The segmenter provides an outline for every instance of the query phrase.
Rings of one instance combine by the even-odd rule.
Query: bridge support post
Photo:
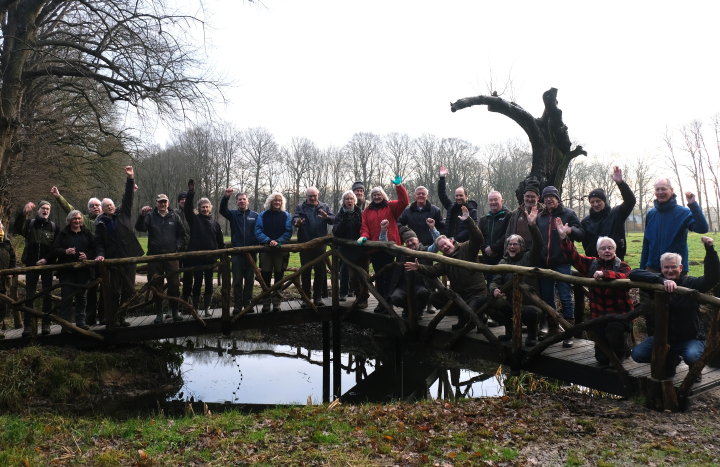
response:
[[[662,411],[666,410],[677,412],[679,408],[676,392],[671,378],[667,378],[667,364],[670,352],[670,347],[668,343],[669,313],[669,297],[667,293],[655,291],[655,322],[653,346],[651,365],[651,376],[647,382],[649,399],[648,403],[650,408]]]
[[[522,351],[522,323],[523,293],[520,285],[524,277],[519,274],[514,274],[513,279],[513,294],[512,299],[513,313],[512,320],[513,326],[512,345],[511,368],[511,376],[519,376],[521,371]]]
[[[332,346],[333,372],[333,400],[339,398],[341,395],[341,370],[342,372],[341,363],[341,324],[340,317],[341,311],[339,310],[333,310],[333,316],[332,325],[333,329]]]
[[[330,324],[327,320],[322,322],[323,356],[323,380],[322,384],[323,390],[323,403],[330,403],[330,328]]]
[[[579,324],[583,322],[585,317],[585,295],[584,286],[581,284],[574,284],[573,288],[574,296],[574,311],[575,325]],[[582,338],[582,332],[579,332],[574,335],[575,338]]]
[[[221,297],[222,315],[221,319],[222,327],[222,331],[225,336],[229,336],[231,332],[231,322],[230,307],[232,290],[231,283],[231,265],[229,255],[224,255],[220,257],[220,272],[219,277],[222,277],[221,288]]]
[[[105,322],[106,326],[105,337],[105,341],[108,346],[114,346],[115,340],[115,325],[116,313],[118,305],[111,300],[111,296],[110,275],[108,269],[103,263],[98,266],[99,273],[101,280],[100,286],[101,290],[101,298],[103,302],[103,311],[105,315]]]

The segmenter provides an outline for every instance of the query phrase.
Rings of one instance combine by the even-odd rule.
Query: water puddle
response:
[[[170,395],[168,401],[186,400],[229,405],[274,405],[323,403],[323,351],[288,345],[216,337],[194,339],[194,347],[184,351],[184,361],[180,369],[184,383],[177,393]],[[393,345],[379,345],[387,349],[374,358],[348,353],[341,353],[341,400],[351,403],[462,397],[490,397],[502,395],[502,387],[493,375],[498,366],[486,373],[456,366],[448,366],[446,361],[439,363],[419,348],[409,347],[402,348],[399,355]]]

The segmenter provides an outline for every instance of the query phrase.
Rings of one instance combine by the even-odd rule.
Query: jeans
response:
[[[571,287],[568,283],[557,281],[550,279],[540,279],[540,285],[542,293],[542,299],[550,306],[556,310],[555,299],[555,289],[557,288],[558,293],[562,307],[562,316],[566,319],[574,319],[574,312],[573,299]],[[549,269],[567,275],[571,275],[571,266],[568,264],[562,264]]]
[[[37,285],[40,279],[42,279],[42,289],[46,289],[52,287],[53,277],[52,271],[41,275],[37,273],[30,273],[26,274],[26,297],[31,297],[35,295],[37,291]],[[53,306],[50,292],[43,297],[42,312],[47,314],[51,312]],[[31,326],[32,317],[28,314],[24,312],[24,326]],[[28,304],[27,306],[34,308],[34,304]],[[48,320],[42,320],[49,322]]]
[[[245,255],[236,255],[232,257],[232,264],[233,282],[232,282],[234,301],[234,306],[237,308],[249,304],[252,299],[253,288],[255,280],[255,272],[253,266]],[[251,255],[253,263],[257,261],[257,255],[253,253]]]
[[[75,322],[77,326],[84,326],[86,321],[87,289],[82,292],[74,296],[75,306],[75,310],[74,314],[75,318]],[[61,297],[63,300],[75,292],[79,288],[64,284],[80,284],[85,285],[90,281],[88,281],[71,275],[63,280],[64,285],[61,288]],[[66,321],[71,322],[72,312],[72,300],[71,300],[61,306],[59,310],[61,318],[65,319]]]
[[[370,258],[375,273],[379,272],[384,267],[394,261],[394,256],[382,250],[375,251],[377,252],[372,253]],[[382,297],[387,298],[388,294],[388,289],[392,275],[392,270],[387,270],[380,277],[375,280],[375,286],[378,292]]]
[[[695,340],[690,340],[682,342],[669,343],[671,350],[682,357],[686,364],[691,367],[698,361],[705,348],[705,341]],[[648,336],[644,341],[632,349],[631,354],[632,359],[639,363],[651,363],[654,338],[654,336]]]
[[[327,272],[325,260],[317,263],[310,268],[302,272],[301,277],[301,282],[302,288],[308,297],[319,298],[323,295],[323,282],[327,290]],[[317,258],[326,252],[328,246],[322,245],[309,250],[300,251],[300,260],[301,266]],[[314,270],[314,281],[312,281],[312,296],[311,293],[311,275]]]
[[[209,269],[203,270],[193,271],[193,279],[192,296],[198,296],[201,294],[202,282],[203,284],[203,277],[205,281],[205,288],[204,295],[212,295],[213,291],[213,278],[214,270],[210,267]],[[210,265],[215,264],[216,260],[192,260],[191,267]]]

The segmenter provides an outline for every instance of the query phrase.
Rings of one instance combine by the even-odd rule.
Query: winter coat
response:
[[[296,221],[300,219],[304,219],[304,223],[298,228],[297,235],[298,243],[303,243],[321,237],[328,236],[328,225],[332,225],[334,222],[335,215],[326,203],[320,202],[315,208],[311,207],[306,201],[296,206],[295,213],[292,219],[292,224],[295,225]],[[318,216],[319,210],[323,210],[328,215],[327,219],[323,219]],[[310,216],[314,217],[315,231],[312,231],[312,225],[309,220]]]
[[[347,239],[356,240],[360,237],[360,232],[362,225],[362,211],[360,207],[355,205],[353,211],[347,211],[343,206],[335,216],[335,223],[332,232],[335,237]],[[349,260],[357,260],[366,255],[366,252],[360,248],[341,245],[338,248],[339,252]]]
[[[518,229],[518,223],[523,221],[526,226],[527,224],[527,212],[524,204],[521,204],[518,208],[511,212],[507,223],[507,227],[505,231],[505,239],[512,235],[519,234]],[[521,235],[524,239],[526,248],[531,249],[533,241],[528,229],[528,236]],[[538,202],[537,205],[538,213],[545,209],[544,204]]]
[[[288,212],[281,210],[276,211],[266,210],[259,214],[256,221],[255,234],[257,241],[262,245],[267,245],[270,241],[274,240],[281,245],[288,243],[291,239],[293,230],[292,225],[292,218]]]
[[[15,233],[25,238],[25,247],[21,259],[23,264],[27,266],[34,266],[36,262],[47,257],[51,252],[53,242],[59,231],[58,227],[53,222],[48,219],[44,219],[38,215],[34,219],[29,219],[29,212],[27,215],[21,212],[17,217],[15,223]]]
[[[180,218],[182,224],[185,231],[185,236],[183,244],[179,251],[183,252],[187,251],[187,247],[189,243],[190,235],[190,228],[187,222],[185,215],[184,209],[179,208],[175,211]]]
[[[79,232],[74,232],[69,225],[59,232],[52,245],[52,251],[46,259],[50,264],[56,261],[61,264],[80,261],[80,252],[85,253],[87,260],[94,260],[96,256],[96,243],[95,236],[82,225]],[[94,268],[84,268],[75,270],[61,270],[57,272],[58,277],[62,280],[66,279],[70,277],[81,282],[87,281],[91,279],[94,272]],[[70,248],[75,248],[75,254],[69,255],[65,251]]]
[[[684,342],[690,340],[705,340],[705,334],[700,319],[699,303],[686,296],[675,294],[670,294],[668,332],[668,341],[672,343]],[[699,277],[682,276],[674,282],[679,286],[694,289],[702,293],[710,291],[720,280],[720,262],[718,255],[713,246],[705,246],[704,275]],[[667,280],[660,274],[641,269],[635,269],[630,272],[629,279],[635,281],[663,284]],[[654,323],[648,320],[648,335],[654,335]],[[650,291],[650,295],[654,296],[654,292]]]
[[[584,232],[576,215],[572,209],[565,207],[562,203],[558,203],[558,207],[551,213],[546,208],[541,211],[537,218],[537,225],[543,238],[543,246],[541,254],[543,268],[552,268],[564,264],[568,264],[560,244],[560,238],[555,226],[555,219],[560,218],[563,224],[568,224],[572,231],[570,235],[571,240],[578,241],[583,239]]]
[[[219,212],[221,215],[230,221],[231,237],[231,241],[232,247],[236,247],[253,246],[259,244],[255,235],[255,229],[258,216],[258,213],[249,209],[242,211],[238,209],[228,210],[228,202],[229,198],[223,196],[220,203]]]
[[[397,227],[406,226],[413,230],[417,235],[418,240],[425,245],[430,245],[433,239],[426,221],[429,217],[435,220],[435,227],[438,231],[443,232],[445,227],[441,211],[438,207],[426,202],[422,209],[418,209],[416,201],[408,206],[397,219]]]
[[[398,245],[402,244],[397,224],[397,219],[409,204],[409,198],[406,189],[401,185],[396,185],[397,200],[388,201],[384,200],[380,203],[371,203],[363,212],[360,236],[372,241],[378,241],[381,229],[380,225],[382,220],[386,219],[389,221],[388,232],[388,241],[394,242]]]
[[[0,269],[13,269],[17,267],[17,264],[15,252],[11,242],[6,236],[5,238],[0,244]],[[4,293],[6,291],[5,284],[5,276],[0,277],[0,292]]]
[[[463,223],[458,219],[462,214],[461,206],[448,197],[446,191],[446,177],[440,177],[438,184],[438,194],[441,202],[447,211],[447,215],[445,221],[445,229],[443,233],[449,238],[453,238],[459,242],[463,242],[469,240],[470,236]],[[478,204],[472,200],[467,201],[467,207],[469,211],[470,219],[471,217],[477,225],[478,219],[478,214],[477,210]]]
[[[89,231],[93,234],[95,233],[95,221],[96,217],[91,217],[87,214],[83,214],[83,226]],[[76,209],[60,194],[56,199],[62,210],[67,214]]]
[[[466,302],[475,298],[487,295],[487,288],[483,273],[479,271],[471,271],[458,267],[450,266],[443,263],[438,263],[432,266],[420,265],[418,270],[421,274],[431,277],[438,277],[446,274],[450,282],[450,288],[458,294]],[[480,247],[484,242],[484,237],[472,218],[468,217],[463,223],[469,234],[469,240],[461,243],[455,242],[456,246],[455,251],[448,257],[473,263],[477,263]]]
[[[566,239],[561,242],[561,246],[568,262],[583,276],[593,278],[596,271],[602,271],[604,281],[628,278],[631,271],[630,267],[625,261],[620,261],[619,257],[609,261],[594,257],[580,255],[572,242]],[[589,287],[589,300],[592,319],[609,314],[623,314],[633,310],[633,304],[628,290],[599,287]],[[619,261],[618,267],[615,266],[616,259]]]
[[[148,255],[153,255],[173,253],[179,252],[184,244],[186,232],[179,215],[169,208],[167,213],[164,217],[159,214],[157,208],[155,208],[147,215],[140,215],[135,225],[135,229],[141,232],[148,232]]]
[[[96,238],[96,252],[97,256],[102,256],[109,259],[114,258],[139,257],[143,256],[144,252],[134,232],[134,225],[131,220],[134,197],[134,190],[135,184],[134,179],[127,179],[121,206],[118,207],[112,216],[108,216],[103,213],[97,217],[95,222],[96,226],[95,234]],[[114,237],[108,230],[108,223],[111,219],[114,221],[115,233]]]
[[[184,208],[185,215],[190,228],[190,240],[188,244],[188,252],[197,251],[203,251],[223,249],[225,247],[223,234],[219,223],[209,215],[196,214],[193,208],[195,191],[188,191]]]
[[[515,266],[532,267],[541,267],[542,238],[537,225],[528,227],[534,239],[531,250],[524,250],[512,257],[506,252],[498,264],[506,264]],[[498,273],[493,276],[489,286],[489,295],[493,298],[495,289],[500,289],[504,284],[512,282],[514,277],[514,273]],[[536,294],[540,295],[541,290],[539,284],[539,279],[527,276],[523,276],[522,282],[533,288]],[[537,305],[525,294],[523,294],[523,305],[537,307]]]
[[[709,227],[698,202],[690,204],[688,208],[678,205],[675,194],[665,203],[659,203],[656,199],[654,203],[655,207],[649,210],[646,216],[644,237],[640,265],[640,269],[652,268],[660,271],[660,256],[667,252],[674,252],[682,255],[683,271],[687,272],[689,267],[687,239],[688,230],[698,233],[708,233]]]
[[[505,252],[505,233],[511,213],[507,207],[503,205],[501,209],[496,213],[489,212],[479,219],[479,227],[485,239],[485,243],[480,247],[483,253],[482,260],[484,264],[498,264]],[[484,249],[489,246],[494,256],[485,255]]]
[[[632,212],[636,202],[636,199],[630,187],[624,182],[619,182],[618,185],[623,201],[621,204],[612,208],[606,204],[605,208],[598,212],[591,209],[590,214],[581,221],[581,225],[585,233],[582,243],[585,254],[590,257],[598,257],[597,242],[599,237],[608,237],[613,239],[617,243],[616,254],[621,260],[624,259],[627,248],[624,223]]]

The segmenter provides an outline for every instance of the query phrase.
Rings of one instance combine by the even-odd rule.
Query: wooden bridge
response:
[[[342,322],[348,322],[396,337],[399,345],[406,341],[453,351],[511,367],[513,376],[525,371],[625,397],[643,393],[653,409],[678,411],[685,409],[693,397],[720,385],[720,369],[706,366],[720,351],[719,313],[720,299],[690,289],[678,288],[677,292],[710,306],[712,317],[705,350],[698,364],[690,370],[682,363],[674,377],[666,378],[664,362],[669,348],[667,344],[668,296],[659,284],[632,283],[626,280],[603,282],[601,286],[626,289],[637,288],[656,291],[653,309],[639,307],[625,315],[611,315],[585,321],[585,286],[599,286],[593,279],[562,275],[554,271],[505,265],[489,266],[457,260],[440,255],[411,250],[383,242],[367,242],[363,248],[384,249],[391,253],[432,260],[474,271],[514,272],[516,279],[502,288],[512,298],[514,317],[514,334],[509,342],[498,341],[501,328],[488,328],[479,318],[487,304],[476,313],[454,292],[435,279],[434,286],[448,297],[447,305],[435,315],[419,314],[412,293],[408,298],[408,317],[404,318],[377,292],[372,283],[376,277],[400,266],[394,263],[371,275],[346,262],[360,274],[362,284],[371,294],[370,306],[364,310],[357,309],[357,301],[340,302],[338,294],[339,259],[344,260],[336,245],[355,245],[351,241],[325,237],[304,244],[284,245],[281,250],[298,251],[327,243],[329,250],[271,286],[265,285],[256,267],[256,278],[263,290],[238,314],[231,313],[230,256],[272,249],[264,246],[233,248],[208,252],[198,252],[109,260],[100,263],[89,261],[61,265],[28,267],[0,271],[0,277],[42,271],[89,267],[97,267],[100,275],[85,288],[100,283],[108,326],[94,326],[89,330],[83,330],[53,314],[45,315],[26,305],[60,286],[42,290],[33,297],[19,299],[12,291],[0,298],[15,310],[53,321],[50,335],[37,337],[37,319],[32,337],[22,338],[21,329],[9,330],[0,347],[11,348],[34,343],[83,347],[112,346],[136,342],[208,334],[228,334],[234,330],[272,327],[317,322],[323,323],[324,381],[329,385],[331,328],[333,355],[340,355]],[[127,264],[200,257],[220,259],[218,265],[221,282],[221,307],[213,310],[211,316],[200,316],[192,305],[174,297],[166,297],[163,289],[153,280],[139,288],[129,302],[118,305],[110,302],[110,269]],[[594,339],[593,326],[610,322],[633,320],[645,313],[655,314],[655,334],[652,364],[640,364],[628,359],[621,362],[601,340],[598,345],[612,363],[609,367],[596,362],[593,341],[579,338],[584,330],[590,339]],[[576,326],[570,326],[557,311],[548,306],[521,280],[523,276],[550,278],[574,284]],[[559,321],[565,329],[562,333],[544,340],[534,347],[523,347],[522,328],[520,319],[523,294]],[[328,261],[332,295],[317,307],[302,291],[299,280],[302,272],[318,263]],[[155,314],[145,313],[154,295],[182,302],[189,312],[181,323],[167,319],[163,324],[154,324]],[[301,300],[284,301],[279,312],[261,313],[259,303],[273,292],[295,285]],[[462,330],[452,331],[455,318],[443,319],[454,302],[471,320]],[[332,395],[340,397],[340,359],[334,359]],[[129,327],[114,327],[118,313],[128,313]],[[561,341],[572,335],[578,337],[571,349],[562,348]],[[378,303],[386,309],[386,315],[370,312]],[[329,386],[323,390],[323,398],[329,401],[331,392]],[[198,268],[180,268],[177,273]],[[416,275],[409,274],[410,287]],[[702,383],[694,383],[702,372]]]

